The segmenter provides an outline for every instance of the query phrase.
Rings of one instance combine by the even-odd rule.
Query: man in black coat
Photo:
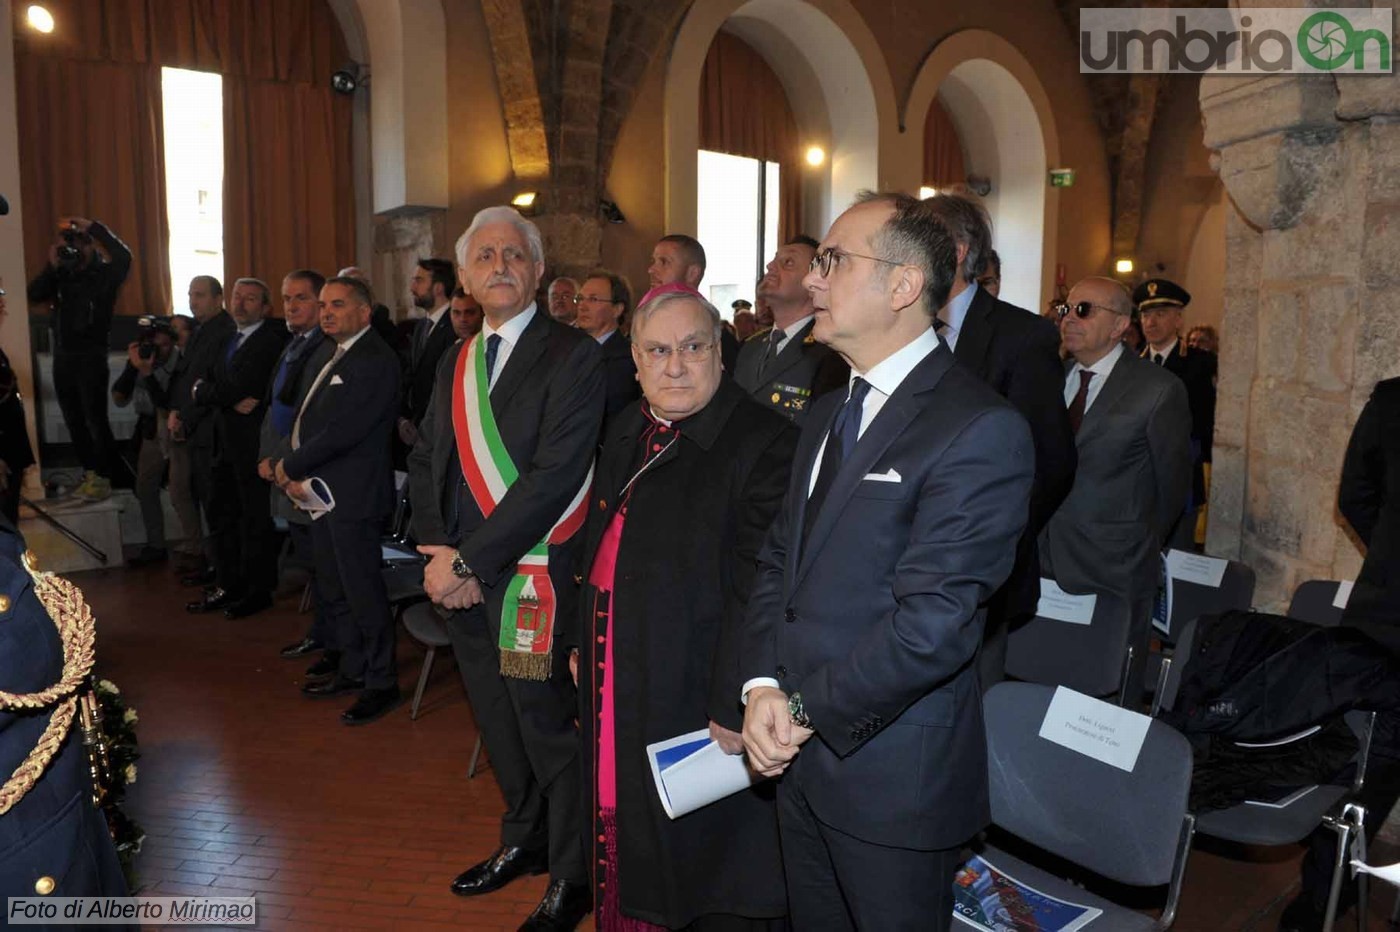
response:
[[[1191,435],[1193,466],[1192,492],[1183,518],[1173,536],[1173,545],[1185,549],[1194,548],[1197,510],[1206,500],[1205,466],[1211,462],[1216,399],[1218,359],[1214,353],[1191,349],[1180,336],[1184,308],[1189,304],[1192,296],[1183,288],[1167,279],[1158,278],[1145,281],[1135,288],[1132,295],[1147,344],[1140,353],[1142,357],[1165,368],[1182,380],[1185,385],[1192,418]]]
[[[603,353],[605,388],[605,427],[619,413],[641,395],[630,340],[618,330],[620,322],[631,309],[632,295],[629,283],[618,273],[600,269],[593,272],[584,280],[576,297],[577,309],[574,326],[591,336],[600,344]]]
[[[1400,546],[1396,542],[1400,527],[1400,378],[1378,382],[1354,429],[1344,459],[1338,499],[1339,509],[1367,549],[1364,560],[1343,614],[1343,624],[1357,627],[1400,654]],[[1365,834],[1369,845],[1400,797],[1400,717],[1393,713],[1379,714],[1363,787],[1355,801],[1366,809]],[[1308,850],[1302,864],[1302,890],[1285,909],[1280,922],[1280,932],[1317,932],[1322,926],[1337,844],[1335,832],[1319,829],[1308,840]],[[1337,915],[1345,913],[1357,898],[1355,881],[1346,880],[1343,885]]]
[[[754,333],[740,345],[733,371],[734,380],[756,400],[801,426],[813,402],[825,393],[845,386],[850,369],[839,356],[812,336],[815,314],[811,293],[802,284],[816,253],[816,242],[801,235],[778,249],[757,286],[757,296],[772,310],[773,327]]]
[[[410,284],[410,292],[414,305],[426,314],[414,323],[413,334],[409,344],[401,413],[397,423],[397,432],[401,442],[402,459],[416,440],[418,428],[426,414],[433,388],[437,365],[443,353],[456,340],[449,311],[451,296],[456,285],[455,269],[450,261],[436,258],[419,259]]]
[[[577,586],[573,577],[580,539],[559,522],[582,511],[580,492],[596,449],[604,406],[602,359],[597,343],[581,331],[559,323],[535,306],[535,293],[545,265],[539,230],[509,207],[482,210],[457,243],[461,284],[484,306],[484,327],[473,341],[450,348],[440,364],[433,399],[409,459],[414,537],[431,559],[424,571],[425,591],[450,611],[447,631],[506,805],[500,848],[454,880],[452,890],[463,897],[491,893],[523,874],[549,871],[552,884],[522,929],[572,930],[589,909],[588,870],[584,863],[575,694],[563,645],[575,642]],[[554,615],[531,612],[521,593],[524,573],[541,598],[551,588],[555,599]],[[472,439],[485,441],[480,425],[495,422],[500,443],[489,441],[490,456],[478,455]]]
[[[346,725],[362,725],[381,717],[400,702],[394,654],[394,622],[380,565],[382,525],[393,506],[394,486],[390,443],[399,406],[397,356],[369,326],[374,303],[368,288],[355,278],[329,279],[320,294],[320,328],[336,350],[315,375],[302,400],[290,434],[291,452],[275,466],[275,477],[294,499],[304,499],[310,485],[327,490],[334,506],[311,526],[318,596],[324,601],[339,652],[339,669],[329,679],[302,687],[307,695],[325,697],[356,691],[359,697],[340,717]]]
[[[0,898],[31,897],[127,896],[127,889],[105,817],[93,806],[87,753],[76,713],[66,737],[30,789],[0,815]],[[8,520],[0,516],[0,594],[5,608],[0,623],[0,690],[24,696],[49,689],[63,678],[65,663],[64,648],[55,624],[37,596],[32,579],[20,561],[25,543]],[[55,713],[54,704],[38,710],[0,707],[0,770],[9,778],[35,749]]]
[[[190,492],[204,516],[210,537],[210,547],[200,540],[197,549],[212,559],[212,540],[222,529],[219,523],[232,517],[218,512],[214,488],[215,409],[198,406],[192,397],[195,383],[211,379],[222,349],[237,325],[223,306],[223,290],[219,280],[211,276],[197,276],[191,280],[188,291],[189,307],[198,326],[182,353],[169,392],[172,409],[168,418],[168,426],[173,443],[186,445],[190,464]],[[214,582],[214,575],[202,556],[184,567],[189,573],[181,579],[185,585],[204,585]]]
[[[653,299],[640,310],[631,332],[646,399],[615,417],[599,457],[587,525],[583,567],[588,576],[580,642],[580,730],[591,764],[582,771],[594,829],[589,833],[599,928],[612,928],[619,914],[670,928],[687,928],[702,917],[727,929],[760,928],[786,914],[771,784],[740,792],[673,821],[657,799],[645,746],[708,727],[726,752],[742,754],[738,640],[759,549],[784,495],[798,432],[783,418],[748,398],[733,381],[721,378],[719,311],[698,295],[672,292]],[[600,713],[612,708],[613,746],[606,747],[599,735]],[[609,751],[616,768],[612,787],[595,778]],[[599,699],[604,686],[612,691],[611,705]]]
[[[1031,433],[1016,410],[957,361],[930,327],[955,275],[956,248],[947,230],[920,201],[903,194],[866,195],[834,222],[807,282],[817,307],[816,336],[842,354],[853,370],[849,391],[829,393],[811,411],[798,445],[786,499],[758,557],[758,579],[748,602],[743,653],[744,741],[755,771],[776,777],[783,860],[794,928],[947,930],[952,922],[952,883],[963,845],[989,820],[985,734],[975,657],[981,645],[985,603],[1009,576],[1028,514],[1035,466]]]
[[[925,202],[953,235],[958,247],[958,268],[947,304],[938,313],[939,333],[960,361],[1016,408],[1030,425],[1036,453],[1036,475],[1028,522],[1017,548],[1017,559],[1011,575],[989,605],[985,640],[979,664],[984,690],[1004,678],[1008,630],[1035,613],[1039,596],[1040,567],[1036,539],[1073,486],[1077,460],[1075,439],[1062,397],[1065,370],[1059,356],[1060,336],[1054,324],[1029,311],[1000,300],[977,284],[993,254],[989,219],[980,204],[960,195],[938,195]]]
[[[191,393],[194,405],[215,411],[215,455],[210,510],[219,517],[212,528],[216,586],[185,607],[194,614],[222,610],[228,618],[242,618],[270,608],[276,583],[277,547],[265,481],[258,475],[259,443],[267,387],[289,334],[280,321],[270,319],[271,295],[269,287],[259,279],[241,278],[234,285],[230,312],[237,327],[216,353],[211,375],[194,383]]]

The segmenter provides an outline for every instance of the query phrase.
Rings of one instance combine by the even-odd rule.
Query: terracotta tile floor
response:
[[[261,929],[515,929],[543,892],[546,878],[530,878],[489,897],[465,901],[447,891],[453,875],[494,850],[501,800],[489,767],[469,781],[465,774],[476,730],[448,650],[441,651],[419,720],[409,721],[407,703],[383,720],[363,728],[344,728],[337,716],[348,700],[307,700],[297,692],[304,663],[283,661],[276,650],[302,635],[307,619],[296,614],[297,593],[285,592],[274,610],[244,621],[185,614],[183,604],[193,591],[179,588],[164,568],[76,573],[98,616],[99,674],[116,682],[140,715],[139,733],[143,755],[128,802],[149,835],[138,864],[143,893],[257,896]],[[1296,878],[1298,851],[1275,852],[1249,861],[1200,848],[1193,855],[1177,928],[1186,932],[1273,931]],[[400,678],[406,692],[415,684],[423,653],[409,637],[400,636]],[[1375,894],[1371,930],[1384,930],[1392,894]]]

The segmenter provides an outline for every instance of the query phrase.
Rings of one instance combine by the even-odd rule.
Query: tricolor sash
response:
[[[543,681],[549,678],[552,664],[551,648],[558,604],[549,573],[548,547],[568,541],[583,524],[593,472],[592,465],[568,507],[544,538],[520,559],[513,577],[507,583],[502,610],[499,641],[501,673],[508,677]],[[457,360],[452,403],[456,443],[465,482],[482,515],[488,519],[519,474],[501,437],[490,403],[483,334],[478,334],[463,348]]]

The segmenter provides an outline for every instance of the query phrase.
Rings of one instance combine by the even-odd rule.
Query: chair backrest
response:
[[[1288,617],[1322,626],[1335,626],[1341,623],[1343,610],[1333,605],[1340,583],[1334,580],[1311,580],[1301,583],[1295,591],[1287,613]]]
[[[1121,687],[1126,653],[1131,642],[1133,625],[1128,606],[1112,594],[1098,593],[1090,625],[1079,625],[1037,616],[1009,632],[1005,672],[1016,679],[1048,685],[1064,685],[1088,695],[1107,696],[1116,694]],[[1133,646],[1138,650],[1145,649],[1146,643]]]
[[[1187,663],[1193,650],[1198,619],[1194,617],[1184,623],[1178,631],[1172,656],[1163,661],[1167,666],[1164,678],[1158,695],[1155,699],[1154,712],[1173,709],[1178,695]]]
[[[1232,610],[1247,610],[1251,608],[1255,584],[1255,573],[1250,567],[1238,561],[1229,560],[1219,587],[1210,587],[1194,582],[1177,579],[1172,580],[1172,608],[1167,639],[1175,643],[1182,626],[1188,621],[1206,614],[1217,614]]]
[[[1190,833],[1186,807],[1192,772],[1192,750],[1182,734],[1158,720],[1152,721],[1131,774],[1038,736],[1054,688],[1038,684],[1003,682],[990,689],[983,699],[987,735],[991,810],[994,823],[1024,840],[1114,881],[1137,886],[1153,886],[1174,883],[1183,833]]]
[[[396,498],[386,539],[395,543],[403,543],[408,540],[411,511],[409,496],[410,483],[407,481],[407,472],[395,471]]]

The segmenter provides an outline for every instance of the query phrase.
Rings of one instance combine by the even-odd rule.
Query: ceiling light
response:
[[[30,27],[39,32],[47,34],[54,30],[55,22],[51,12],[44,6],[34,3],[27,8],[27,21]]]
[[[808,165],[814,167],[822,165],[826,158],[826,154],[823,148],[814,144],[806,150],[805,158]]]
[[[1134,270],[1134,263],[1132,259],[1128,258],[1121,258],[1116,261],[1115,266],[1115,270],[1117,274],[1124,275],[1131,274]]]
[[[936,187],[926,186],[920,186],[918,196],[920,200],[925,200],[937,196],[939,192]]]

